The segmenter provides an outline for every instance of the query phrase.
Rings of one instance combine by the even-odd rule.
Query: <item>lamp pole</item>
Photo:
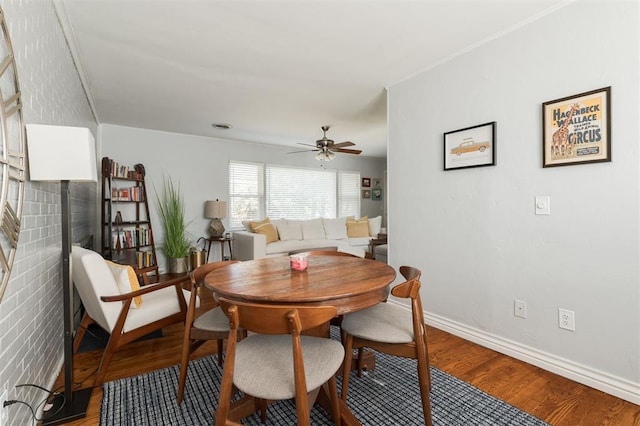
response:
[[[85,417],[92,391],[92,387],[73,392],[73,372],[74,368],[73,355],[73,285],[71,279],[70,266],[71,246],[70,203],[69,180],[61,180],[61,214],[62,236],[62,260],[64,333],[64,366],[65,388],[61,401],[53,400],[53,406],[43,417],[43,425],[55,425],[65,423],[75,419]]]

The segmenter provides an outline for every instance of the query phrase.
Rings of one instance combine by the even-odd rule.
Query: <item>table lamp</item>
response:
[[[70,266],[71,249],[70,204],[69,181],[97,182],[97,169],[94,138],[88,128],[31,124],[26,126],[30,176],[30,181],[51,181],[60,182],[61,200],[63,304],[64,326],[64,346],[65,388],[63,396],[53,400],[53,407],[49,410],[50,416],[44,415],[43,425],[61,423],[86,416],[86,412],[92,388],[73,391],[73,316],[74,312],[73,301],[73,285]]]
[[[205,206],[205,217],[213,219],[212,220],[209,226],[209,233],[211,237],[218,238],[223,238],[225,229],[220,219],[225,218],[227,213],[227,203],[223,201],[216,200],[214,201],[206,201]]]

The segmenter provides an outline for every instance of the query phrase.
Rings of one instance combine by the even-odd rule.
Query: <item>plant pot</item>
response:
[[[205,263],[206,251],[202,250],[192,250],[190,253],[189,257],[190,263],[190,271],[194,270]]]
[[[168,258],[168,273],[175,274],[186,274],[189,270],[189,266],[188,257],[181,258]]]

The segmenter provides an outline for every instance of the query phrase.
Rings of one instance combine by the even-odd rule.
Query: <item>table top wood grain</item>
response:
[[[307,269],[303,271],[291,271],[288,257],[267,258],[237,263],[213,271],[205,277],[205,284],[217,296],[223,296],[229,299],[257,303],[326,305],[335,306],[339,315],[360,310],[376,304],[387,298],[390,284],[394,281],[396,274],[395,270],[387,264],[357,257],[339,256],[309,256]]]

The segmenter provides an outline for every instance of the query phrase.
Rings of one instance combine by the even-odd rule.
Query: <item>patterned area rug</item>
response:
[[[176,402],[179,365],[141,375],[105,383],[100,419],[101,426],[181,425],[211,425],[213,421],[213,412],[218,400],[221,370],[213,356],[191,361],[183,402],[180,406]],[[417,383],[416,362],[376,353],[376,369],[360,378],[353,372],[349,388],[348,405],[356,417],[365,425],[377,426],[386,425],[424,425],[420,396]],[[432,379],[431,404],[434,425],[442,426],[465,425],[485,425],[542,426],[546,423],[452,376],[432,367],[431,371]],[[282,401],[269,406],[266,425],[294,425],[296,416],[293,401]],[[316,405],[311,412],[311,424],[316,425],[331,425],[330,416]],[[261,425],[257,414],[244,420],[243,425]],[[338,377],[338,390],[342,380]]]

